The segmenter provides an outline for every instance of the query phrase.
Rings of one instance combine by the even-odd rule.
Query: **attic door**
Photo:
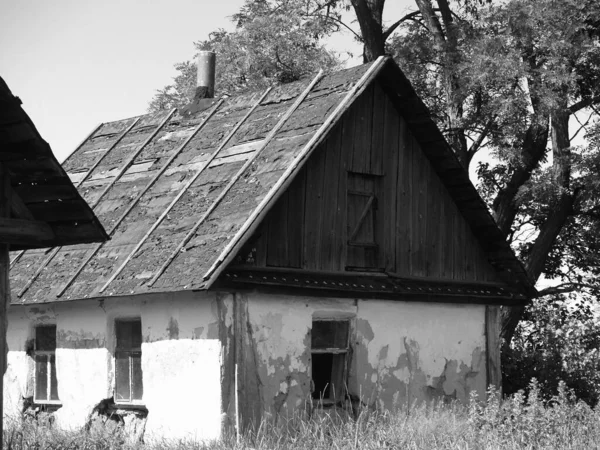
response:
[[[382,176],[352,172],[348,172],[347,187],[347,247],[346,270],[383,270],[383,250],[381,246],[382,236],[383,216],[379,209]]]

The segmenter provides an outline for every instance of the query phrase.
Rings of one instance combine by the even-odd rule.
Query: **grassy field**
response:
[[[361,412],[355,420],[321,412],[308,419],[293,418],[275,426],[264,422],[256,432],[243,435],[238,443],[234,436],[227,436],[220,442],[203,444],[190,442],[164,442],[151,444],[129,443],[119,431],[96,430],[91,432],[65,433],[32,420],[7,425],[4,449],[84,449],[89,450],[122,449],[257,449],[428,449],[589,449],[600,448],[600,413],[577,401],[561,388],[557,396],[549,401],[542,401],[534,383],[528,397],[518,394],[502,402],[493,393],[486,404],[473,401],[467,406],[454,404],[422,406],[393,413]]]

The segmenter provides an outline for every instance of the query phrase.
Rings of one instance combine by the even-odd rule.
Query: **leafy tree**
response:
[[[571,295],[571,298],[554,295],[543,299],[536,299],[527,307],[522,319],[517,327],[513,341],[513,350],[505,360],[503,371],[511,376],[506,377],[504,384],[504,393],[508,395],[527,389],[532,379],[538,379],[542,394],[549,400],[555,393],[562,382],[580,398],[593,407],[597,405],[600,398],[600,331],[593,316],[591,305]]]
[[[496,164],[482,163],[477,169],[481,189],[499,226],[513,245],[531,278],[536,281],[542,276],[560,281],[559,286],[540,291],[540,295],[575,291],[593,296],[598,294],[599,241],[598,167],[599,151],[598,142],[590,134],[586,146],[572,146],[574,117],[582,123],[576,126],[584,129],[598,119],[596,106],[600,101],[600,6],[597,1],[551,0],[513,0],[485,4],[468,0],[452,2],[445,0],[415,0],[418,10],[397,22],[400,32],[390,37],[380,32],[387,40],[385,48],[371,39],[364,39],[364,45],[373,47],[364,52],[367,59],[389,52],[393,54],[427,103],[463,165],[468,168],[476,153],[486,150],[494,156]],[[363,22],[379,23],[384,4],[383,0],[352,0],[363,36],[374,33]],[[516,327],[524,312],[523,307],[503,308],[502,334],[507,352]]]
[[[321,69],[329,71],[340,67],[340,60],[334,53],[326,49],[321,40],[341,26],[339,12],[334,5],[311,0],[247,0],[239,12],[232,17],[236,30],[229,32],[221,29],[211,33],[208,40],[194,43],[197,50],[212,50],[218,54],[216,72],[216,94],[230,94],[244,90],[265,88],[271,85],[295,81]],[[174,65],[178,73],[172,84],[158,90],[150,104],[150,110],[165,109],[185,106],[193,95],[196,81],[196,66],[194,62],[187,61]]]

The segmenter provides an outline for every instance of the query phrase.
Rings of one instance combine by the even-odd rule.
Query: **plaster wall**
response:
[[[352,400],[373,407],[392,409],[434,399],[455,399],[466,401],[471,390],[483,395],[486,387],[485,332],[485,306],[430,303],[304,297],[258,294],[181,293],[125,297],[54,304],[50,306],[12,306],[8,323],[9,366],[5,378],[5,412],[10,415],[19,415],[23,397],[33,396],[33,363],[26,350],[32,347],[33,328],[39,324],[57,324],[57,379],[62,407],[56,413],[57,424],[64,428],[77,428],[87,424],[96,405],[114,395],[114,322],[116,318],[140,317],[142,322],[143,403],[149,410],[144,432],[146,441],[169,439],[211,440],[219,438],[225,413],[231,420],[235,405],[234,372],[238,367],[240,408],[246,424],[256,423],[263,417],[289,416],[310,406],[311,382],[310,332],[313,320],[329,318],[349,319],[351,324],[348,387]]]
[[[114,321],[119,318],[142,318],[142,366],[144,391],[143,404],[149,409],[144,434],[150,441],[158,436],[162,439],[189,439],[202,440],[219,438],[221,430],[221,351],[215,294],[183,292],[177,294],[112,298],[79,302],[57,303],[46,306],[12,306],[9,312],[8,345],[8,369],[4,377],[5,413],[16,417],[21,412],[23,399],[33,395],[33,359],[27,355],[27,349],[33,347],[34,326],[41,324],[57,324],[56,364],[59,396],[62,406],[55,414],[57,425],[65,429],[80,428],[88,423],[94,409],[101,401],[112,397],[114,389],[114,364],[113,353],[115,346]]]
[[[474,391],[483,396],[486,388],[485,331],[485,306],[432,303],[380,301],[376,300],[321,299],[248,294],[248,315],[258,358],[257,370],[262,388],[260,400],[267,415],[290,414],[310,400],[311,357],[310,352],[310,332],[313,318],[351,318],[351,349],[348,379],[348,388],[354,400],[373,407],[392,409],[434,399],[467,401],[470,392]]]

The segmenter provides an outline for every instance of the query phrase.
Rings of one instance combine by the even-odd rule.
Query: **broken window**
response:
[[[34,349],[35,369],[34,382],[35,386],[34,393],[34,402],[39,403],[58,403],[59,401],[57,386],[56,363],[55,353],[56,351],[56,325],[40,325],[35,328],[35,345]]]
[[[382,268],[381,259],[380,243],[382,232],[382,218],[378,216],[378,197],[380,197],[380,186],[382,177],[373,175],[348,172],[347,211],[347,270],[378,270]]]
[[[141,345],[142,341],[141,324],[141,319],[117,320],[115,323],[116,341],[115,358],[115,403],[138,403],[142,400],[143,392],[141,360]]]
[[[347,359],[349,348],[349,320],[332,320],[320,319],[312,321],[311,340],[312,380],[312,398],[324,404],[332,404],[343,400],[347,376]]]

